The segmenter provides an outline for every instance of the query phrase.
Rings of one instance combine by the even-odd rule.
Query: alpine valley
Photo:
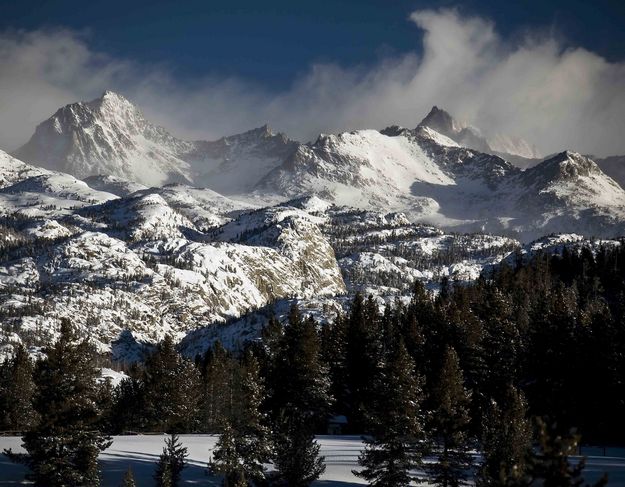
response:
[[[107,91],[98,99],[66,105],[38,126],[30,140],[11,155],[0,151],[0,314],[3,323],[0,339],[4,354],[20,341],[34,351],[55,339],[61,318],[69,317],[100,351],[118,361],[132,361],[169,333],[189,356],[204,351],[217,339],[233,349],[256,338],[270,315],[284,316],[293,301],[322,321],[334,317],[356,292],[374,295],[381,303],[410,295],[410,283],[418,279],[435,292],[446,278],[460,283],[475,280],[495,265],[535,253],[619,245],[618,235],[625,235],[625,190],[601,169],[618,178],[613,157],[596,163],[588,156],[568,151],[541,157],[530,143],[511,136],[484,137],[478,129],[459,123],[437,106],[414,128],[397,127],[319,135],[314,142],[300,143],[265,126],[214,141],[184,141],[148,121],[136,106],[120,95]]]

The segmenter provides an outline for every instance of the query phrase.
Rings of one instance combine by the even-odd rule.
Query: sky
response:
[[[28,139],[36,125],[64,104],[98,97],[105,88],[120,92],[138,105],[148,117],[181,137],[210,139],[266,124],[300,140],[313,140],[318,133],[401,125],[414,127],[434,104],[445,108],[458,118],[482,129],[486,134],[503,133],[524,137],[546,154],[566,148],[600,156],[625,152],[625,2],[619,1],[428,1],[383,0],[377,1],[212,1],[208,0],[162,1],[0,1],[0,149],[13,150]]]

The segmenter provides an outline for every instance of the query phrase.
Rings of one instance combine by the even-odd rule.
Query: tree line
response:
[[[362,435],[365,443],[356,473],[374,486],[405,486],[424,480],[443,487],[464,485],[473,477],[478,486],[582,485],[583,463],[568,462],[579,444],[579,431],[590,441],[615,442],[623,439],[625,344],[625,250],[617,248],[539,256],[501,267],[467,287],[445,282],[435,297],[416,282],[409,301],[400,300],[382,309],[375,299],[356,295],[348,311],[323,327],[293,307],[285,324],[271,318],[259,339],[235,354],[216,344],[206,354],[191,361],[181,356],[169,336],[114,389],[109,383],[98,384],[89,344],[75,336],[69,321],[62,324],[60,337],[34,365],[21,348],[0,367],[0,406],[5,430],[24,431],[25,457],[10,453],[13,458],[26,462],[37,485],[98,485],[97,454],[109,445],[109,435],[132,431],[201,432],[220,434],[218,444],[208,460],[210,470],[223,476],[225,486],[278,484],[304,487],[320,476],[325,469],[314,434],[326,433],[329,418],[340,415],[347,419],[344,432]],[[161,458],[157,485],[174,485],[184,464],[184,452],[174,434]]]

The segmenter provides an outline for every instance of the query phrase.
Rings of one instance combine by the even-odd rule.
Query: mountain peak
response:
[[[275,134],[273,132],[267,123],[266,123],[261,126],[254,129],[249,130],[248,133],[261,136],[270,136]]]
[[[554,155],[547,159],[535,167],[543,171],[550,180],[569,180],[577,178],[581,176],[587,176],[591,174],[602,174],[600,169],[594,161],[574,151],[567,150]]]
[[[133,112],[137,112],[139,111],[136,106],[131,103],[127,98],[115,92],[108,90],[106,90],[99,98],[95,99],[87,104],[93,107],[98,107],[102,111],[121,110]]]
[[[174,137],[163,129],[146,120],[139,109],[120,94],[107,90],[101,96],[90,101],[70,104],[59,109],[53,116],[39,124],[30,140],[15,152],[19,158],[52,170],[66,172],[80,178],[101,174],[105,174],[143,183],[148,186],[157,185],[172,181],[189,181],[190,164],[177,158],[177,153],[187,147],[186,143]]]
[[[457,122],[448,112],[440,108],[435,105],[424,119],[420,123],[417,128],[423,127],[427,127],[451,139],[458,144],[481,152],[490,153],[491,149],[487,141],[477,129]]]
[[[107,89],[107,90],[104,91],[100,98],[102,99],[109,98],[123,98],[122,96],[115,92]]]
[[[569,150],[564,151],[556,154],[549,159],[555,161],[562,163],[562,162],[566,163],[570,163],[583,164],[592,159],[584,156],[577,152]]]
[[[449,136],[458,132],[462,129],[448,112],[434,105],[428,114],[419,124],[419,126],[425,126],[443,134]]]
[[[128,99],[118,93],[115,92],[110,90],[105,90],[99,98],[93,101],[99,100],[104,101],[119,102],[126,103],[130,103]]]

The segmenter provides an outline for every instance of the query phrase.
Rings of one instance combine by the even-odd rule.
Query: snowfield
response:
[[[121,480],[129,465],[133,470],[138,486],[145,487],[154,485],[152,477],[155,465],[164,444],[165,435],[114,436],[113,445],[99,456],[103,475],[102,487],[116,487],[121,484]],[[346,487],[358,485],[367,485],[365,481],[353,475],[351,470],[358,469],[357,460],[362,447],[361,438],[353,436],[321,436],[317,438],[321,446],[321,454],[325,457],[326,471],[322,478],[312,485],[318,487]],[[206,468],[210,453],[216,442],[217,437],[213,435],[181,435],[181,441],[189,450],[188,465],[182,476],[182,485],[215,486],[221,485],[220,479],[207,475]],[[582,453],[587,456],[586,481],[596,481],[604,472],[608,472],[610,487],[625,486],[625,448],[610,448],[604,453],[602,448],[584,447]],[[0,486],[14,486],[23,485],[24,467],[11,463],[5,455],[0,455]],[[20,447],[21,441],[20,437],[0,437],[0,451],[10,447],[16,451],[22,451]]]

